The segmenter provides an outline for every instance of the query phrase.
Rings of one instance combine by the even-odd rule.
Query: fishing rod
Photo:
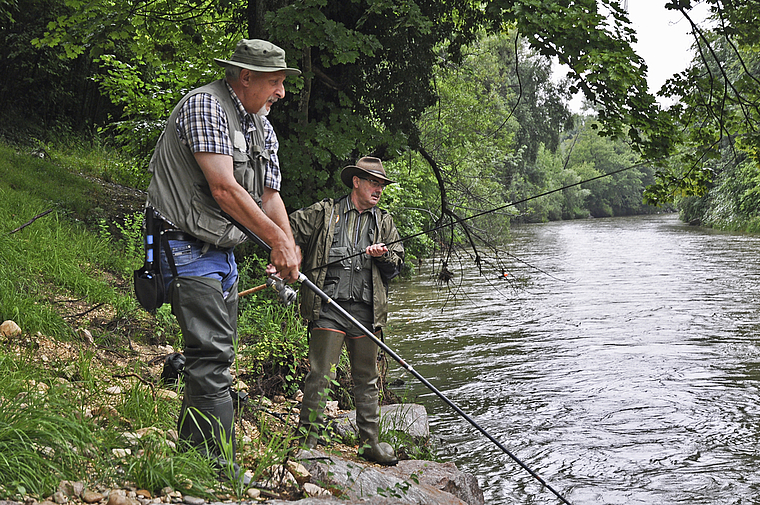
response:
[[[458,224],[492,213],[536,199],[546,196],[607,177],[645,165],[647,162],[642,162],[578,182],[566,185],[556,189],[550,190],[519,200],[515,201],[484,211],[477,213],[467,217],[459,217],[449,222],[442,224],[431,229],[421,231],[384,244],[387,246],[434,232],[438,230]],[[345,260],[364,254],[364,252],[359,252],[306,270],[307,272],[337,264]]]
[[[415,377],[449,406],[467,421],[546,488],[550,491],[566,505],[572,505],[564,497],[488,432],[419,373],[408,363],[399,356],[352,315],[331,298],[322,290],[306,277],[304,273],[300,271],[298,281],[319,296],[325,305],[335,309],[348,319],[380,348],[401,366]],[[260,246],[268,253],[272,253],[272,248],[253,232],[230,216],[225,216],[247,236],[247,237]]]

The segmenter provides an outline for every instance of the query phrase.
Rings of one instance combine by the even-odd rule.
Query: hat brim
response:
[[[214,62],[223,67],[234,66],[254,71],[271,73],[275,72],[284,71],[286,75],[291,76],[300,75],[301,71],[297,69],[287,67],[283,68],[277,67],[263,67],[234,61],[218,59],[214,58]]]
[[[388,184],[391,184],[396,182],[386,177],[379,173],[373,171],[369,171],[357,166],[349,165],[342,170],[340,177],[345,186],[349,188],[353,188],[353,176],[365,177],[368,176],[376,178]]]

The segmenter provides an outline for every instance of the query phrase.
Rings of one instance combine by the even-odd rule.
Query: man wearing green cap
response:
[[[273,103],[285,96],[284,81],[287,76],[300,74],[299,70],[287,67],[284,50],[262,40],[240,40],[230,60],[214,60],[225,69],[225,77],[189,92],[175,107],[158,142],[148,168],[153,176],[149,186],[146,206],[158,215],[162,232],[161,264],[169,302],[181,328],[185,344],[185,389],[178,427],[181,440],[216,459],[221,469],[239,479],[241,473],[234,461],[234,409],[231,394],[232,378],[229,369],[234,359],[233,342],[237,339],[238,273],[232,248],[246,239],[245,235],[230,222],[228,216],[247,227],[271,246],[269,273],[276,273],[288,282],[297,281],[300,252],[294,242],[286,211],[280,197],[281,177],[277,152],[279,145],[271,125],[265,117]]]
[[[352,190],[350,194],[337,200],[327,199],[290,214],[290,222],[296,241],[304,251],[304,271],[311,281],[379,338],[386,324],[388,282],[400,273],[404,256],[404,249],[390,214],[376,207],[385,186],[394,182],[387,177],[380,158],[363,157],[354,165],[346,166],[341,173],[341,181]],[[360,443],[359,455],[386,466],[397,462],[392,446],[379,442],[378,372],[377,367],[378,346],[349,319],[323,302],[320,297],[301,286],[301,314],[309,323],[309,353],[310,371],[306,377],[300,418],[303,446],[312,450],[317,444],[323,425],[324,393],[335,376],[334,367],[338,364],[344,343],[348,352],[354,384],[354,396]]]

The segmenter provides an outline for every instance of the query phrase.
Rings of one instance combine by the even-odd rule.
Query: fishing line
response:
[[[312,282],[301,271],[298,281],[320,297],[326,307],[331,307],[347,318],[383,351],[394,359],[400,366],[413,375],[457,413],[466,420],[475,428],[504,452],[508,456],[565,504],[571,505],[569,501],[556,490],[482,427],[459,407],[449,399],[410,365],[399,356],[352,315],[333,300],[323,291]],[[272,251],[271,247],[251,231],[230,216],[225,216],[251,239],[269,253]]]
[[[581,181],[550,190],[519,200],[515,201],[484,211],[465,217],[459,217],[453,220],[430,229],[409,235],[384,244],[387,246],[424,235],[480,217],[493,213],[536,199],[604,178],[636,168],[646,165],[651,162],[644,161],[639,163]],[[366,254],[362,251],[309,269],[304,272],[308,272],[340,263],[345,260]]]

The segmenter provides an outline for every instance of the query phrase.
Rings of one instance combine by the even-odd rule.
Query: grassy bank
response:
[[[181,388],[160,382],[164,356],[182,347],[182,336],[167,305],[153,315],[142,310],[135,301],[131,283],[132,271],[141,264],[141,207],[145,180],[102,146],[67,145],[59,150],[48,145],[20,147],[0,143],[0,321],[15,321],[22,330],[0,339],[0,498],[21,501],[28,497],[40,500],[51,496],[61,479],[84,482],[92,490],[134,486],[156,493],[166,487],[200,496],[242,497],[246,489],[220,480],[208,461],[196,453],[177,450],[175,429],[179,410]],[[285,459],[295,431],[294,396],[305,376],[306,331],[294,307],[281,307],[274,291],[269,289],[241,298],[237,358],[233,371],[239,388],[250,395],[249,405],[241,412],[237,429],[239,462],[259,480],[265,480],[266,468]],[[257,256],[253,246],[240,247],[241,290],[262,284],[265,260]],[[346,375],[341,372],[340,408],[350,408]]]

